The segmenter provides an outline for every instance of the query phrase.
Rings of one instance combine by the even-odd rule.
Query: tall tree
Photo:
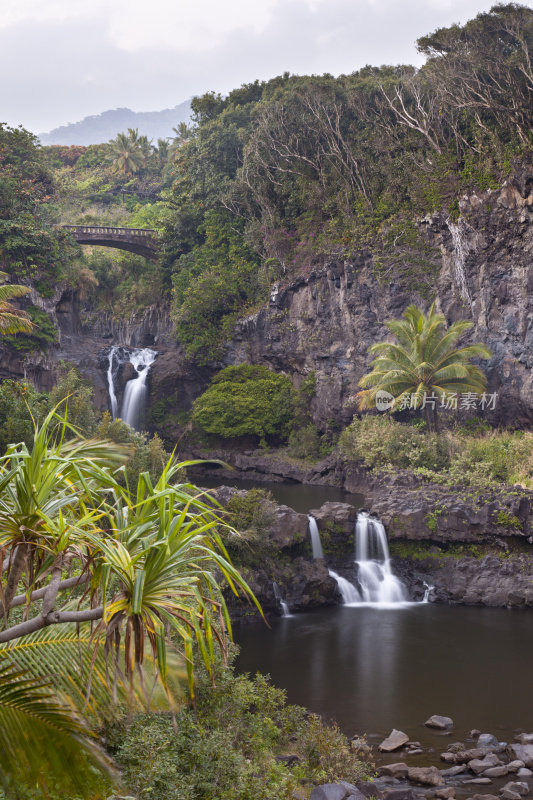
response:
[[[491,352],[483,343],[456,348],[457,341],[473,326],[469,321],[457,321],[447,328],[444,316],[436,312],[434,303],[426,315],[415,305],[408,306],[401,319],[388,322],[387,326],[398,342],[380,342],[371,346],[368,351],[377,356],[371,364],[372,370],[362,378],[359,385],[365,388],[356,395],[361,409],[375,408],[378,392],[384,392],[392,396],[391,411],[398,410],[407,400],[417,408],[425,407],[427,423],[436,427],[438,401],[445,401],[454,393],[463,392],[484,393],[487,384],[486,377],[480,368],[470,363],[473,358],[491,358]],[[434,397],[433,401],[427,402],[428,397]]]

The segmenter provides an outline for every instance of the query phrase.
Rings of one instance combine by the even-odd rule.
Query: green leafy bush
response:
[[[22,353],[32,352],[36,350],[45,351],[51,344],[55,344],[58,340],[58,331],[49,315],[43,310],[33,305],[30,305],[25,309],[32,322],[36,325],[32,333],[21,333],[13,335],[7,335],[2,338],[2,341],[12,348]]]
[[[0,455],[5,452],[7,445],[14,443],[24,442],[29,446],[33,440],[34,426],[32,416],[36,422],[41,422],[49,411],[49,399],[46,394],[38,393],[30,383],[5,380],[0,385]]]
[[[156,433],[151,439],[144,433],[136,432],[131,426],[119,419],[113,420],[109,412],[105,412],[96,430],[96,437],[110,440],[118,444],[133,444],[133,453],[125,464],[125,479],[131,487],[136,485],[139,474],[143,472],[148,472],[153,483],[157,481],[170,456],[165,450],[162,440]]]
[[[213,690],[207,682],[199,688],[196,711],[186,707],[175,715],[174,722],[169,715],[138,715],[132,722],[116,729],[109,737],[114,755],[123,769],[124,783],[132,794],[157,800],[228,800],[290,800],[303,780],[318,783],[340,779],[354,781],[365,776],[369,769],[351,748],[347,739],[334,727],[326,727],[318,716],[308,714],[304,709],[286,704],[284,691],[274,688],[265,677],[258,674],[255,678],[235,676],[227,669]],[[297,755],[300,760],[291,768],[275,760],[275,755],[285,752]]]
[[[453,440],[445,434],[424,434],[412,426],[399,423],[388,416],[376,416],[366,415],[361,419],[355,419],[349,427],[342,432],[339,443],[341,452],[346,459],[361,459],[368,468],[377,469],[389,467],[408,468],[423,468],[439,471],[449,467],[454,450]]]
[[[288,377],[284,375],[271,372],[266,367],[244,364],[225,368],[215,376],[207,390],[195,401],[192,418],[194,423],[208,433],[227,438],[253,435],[263,439],[268,436],[280,440],[285,440],[288,436],[293,419],[296,394]]]

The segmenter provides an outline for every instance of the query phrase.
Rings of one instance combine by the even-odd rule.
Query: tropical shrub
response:
[[[146,794],[155,800],[248,800],[255,797],[264,800],[290,800],[303,780],[318,783],[342,779],[354,781],[368,774],[369,765],[362,762],[338,729],[328,727],[315,715],[309,715],[304,709],[286,704],[284,692],[271,686],[268,679],[258,674],[252,679],[226,670],[218,678],[215,690],[205,679],[198,689],[196,711],[186,708],[175,714],[175,725],[169,716],[142,715],[116,728],[109,736],[114,756],[123,769],[124,782],[132,794],[142,797]],[[276,755],[288,749],[300,759],[290,768],[276,760]]]
[[[243,436],[255,436],[262,440],[269,436],[281,442],[288,437],[293,418],[296,395],[290,380],[287,376],[269,371],[266,367],[246,364],[225,368],[215,376],[208,388],[194,403],[192,419],[195,425],[207,432],[225,438],[233,438]]]
[[[377,416],[366,415],[361,419],[356,419],[341,433],[339,444],[344,459],[361,459],[370,469],[382,469],[387,467],[408,468],[422,467],[437,471],[443,470],[449,467],[455,448],[452,438],[446,435],[426,434],[412,426],[403,424],[383,415]]]

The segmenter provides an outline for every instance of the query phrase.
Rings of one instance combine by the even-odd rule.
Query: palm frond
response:
[[[23,787],[41,791],[44,798],[50,788],[60,795],[90,797],[99,785],[101,789],[104,775],[109,785],[112,770],[111,762],[97,745],[88,727],[72,708],[58,701],[50,690],[50,686],[40,679],[29,677],[26,672],[15,667],[4,658],[0,658],[0,770],[9,790],[13,795]]]

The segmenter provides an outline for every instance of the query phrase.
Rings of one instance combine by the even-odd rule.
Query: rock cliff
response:
[[[73,290],[60,286],[48,300],[35,296],[31,301],[45,309],[57,323],[60,342],[45,355],[32,355],[22,364],[19,355],[0,350],[0,377],[30,377],[40,389],[49,389],[54,382],[60,359],[75,363],[93,382],[98,407],[106,408],[107,396],[104,372],[97,354],[110,344],[154,347],[161,353],[152,369],[151,402],[153,427],[161,426],[169,437],[178,435],[180,411],[187,410],[215,371],[223,366],[250,360],[290,374],[297,385],[310,371],[316,371],[317,389],[311,410],[316,423],[323,426],[330,420],[347,424],[354,410],[347,402],[369,364],[368,346],[386,336],[385,321],[399,316],[411,302],[427,304],[431,289],[436,290],[438,305],[449,321],[465,317],[473,322],[470,340],[487,342],[494,355],[486,366],[490,391],[499,393],[496,408],[486,414],[491,421],[514,425],[530,425],[533,419],[533,168],[523,168],[500,189],[466,197],[460,203],[460,217],[455,221],[439,213],[418,222],[428,243],[427,265],[410,278],[409,257],[403,254],[402,280],[398,276],[398,253],[390,252],[390,262],[377,267],[368,251],[349,261],[331,261],[288,284],[274,286],[269,304],[237,325],[222,362],[202,369],[189,362],[174,337],[168,309],[163,303],[123,320],[84,307]]]

